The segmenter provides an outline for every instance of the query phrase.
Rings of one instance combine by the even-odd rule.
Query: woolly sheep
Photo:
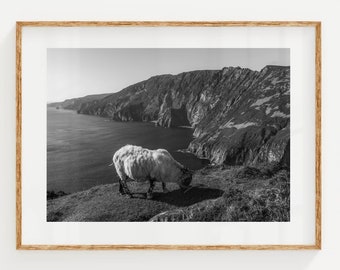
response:
[[[164,149],[150,150],[139,146],[129,145],[125,145],[114,153],[113,158],[113,163],[110,165],[114,165],[119,178],[119,191],[122,195],[126,194],[131,196],[131,193],[127,186],[126,182],[128,178],[138,182],[144,182],[148,181],[150,183],[150,187],[147,193],[147,198],[151,199],[153,196],[154,181],[158,181],[162,183],[163,192],[166,192],[166,183],[171,182],[177,183],[181,189],[185,189],[189,187],[192,179],[192,172],[187,169],[173,158],[168,151]]]

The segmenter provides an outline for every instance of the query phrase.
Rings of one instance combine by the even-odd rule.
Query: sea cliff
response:
[[[106,117],[116,121],[154,121],[159,127],[170,127],[191,126],[194,130],[194,137],[187,150],[202,158],[209,159],[213,164],[242,165],[253,165],[265,163],[280,163],[285,166],[289,166],[290,146],[290,67],[280,66],[267,66],[260,71],[254,71],[246,68],[234,67],[227,67],[220,70],[203,70],[187,72],[176,75],[167,74],[156,76],[127,87],[117,93],[84,97],[53,104],[52,106],[75,110],[79,113]]]

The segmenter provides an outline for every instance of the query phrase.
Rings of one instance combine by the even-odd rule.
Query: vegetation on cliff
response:
[[[289,204],[290,198],[289,169],[275,165],[260,167],[236,166],[222,166],[210,166],[195,172],[193,179],[193,188],[184,193],[176,184],[168,185],[169,193],[163,193],[159,182],[156,186],[153,200],[146,200],[144,194],[148,188],[148,184],[129,183],[129,187],[136,193],[132,199],[118,194],[118,184],[103,185],[94,187],[88,190],[63,196],[52,200],[48,200],[47,209],[47,221],[172,221],[289,221]]]

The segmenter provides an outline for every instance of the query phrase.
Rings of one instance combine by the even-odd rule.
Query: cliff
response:
[[[252,164],[279,162],[283,165],[289,166],[290,144],[290,67],[276,66],[267,66],[260,71],[253,71],[249,69],[237,67],[230,67],[219,70],[208,70],[187,72],[176,75],[164,75],[156,76],[130,86],[116,93],[88,101],[84,100],[74,108],[80,113],[107,117],[117,121],[155,121],[156,125],[164,127],[190,126],[194,128],[194,138],[187,150],[200,157],[211,160],[215,164],[227,164],[231,165]]]

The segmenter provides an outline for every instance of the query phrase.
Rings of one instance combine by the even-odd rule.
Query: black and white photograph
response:
[[[46,191],[47,195],[46,218],[48,222],[278,222],[290,222],[290,48],[49,48],[47,52],[47,88],[46,92],[47,114],[47,175]]]

